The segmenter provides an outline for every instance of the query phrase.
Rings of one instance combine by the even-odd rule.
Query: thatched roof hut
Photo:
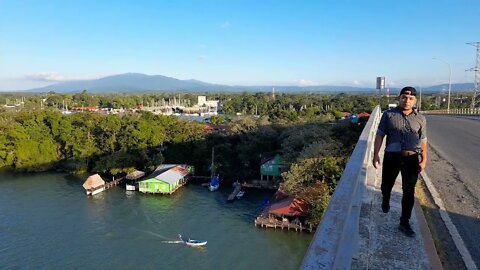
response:
[[[101,178],[99,174],[95,174],[90,176],[89,176],[84,183],[83,186],[86,190],[89,190],[96,189],[105,185],[105,181]]]

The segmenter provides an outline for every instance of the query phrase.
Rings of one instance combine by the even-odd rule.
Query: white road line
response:
[[[440,197],[438,192],[425,172],[426,171],[422,171],[421,175],[425,182],[427,187],[435,202],[439,208],[441,217],[447,228],[454,242],[456,247],[461,255],[465,265],[468,270],[478,270],[468,250],[465,245],[463,240],[457,230],[444,206],[443,202]]]

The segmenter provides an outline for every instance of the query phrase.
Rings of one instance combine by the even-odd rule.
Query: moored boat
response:
[[[210,191],[214,191],[218,189],[220,184],[220,182],[218,178],[219,177],[214,176],[211,180],[208,186],[208,187]]]

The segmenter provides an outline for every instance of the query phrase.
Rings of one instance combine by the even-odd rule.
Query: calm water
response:
[[[253,222],[263,198],[272,194],[249,189],[243,198],[230,205],[225,202],[231,188],[212,192],[198,185],[189,184],[170,196],[145,195],[137,192],[126,192],[122,187],[115,187],[92,197],[87,197],[81,185],[84,179],[56,173],[45,173],[32,175],[22,175],[0,174],[0,269],[196,269],[298,269],[313,234],[256,228]],[[165,243],[161,241],[176,241],[179,233],[186,237],[208,241],[206,248],[201,249],[188,247],[182,244]]]

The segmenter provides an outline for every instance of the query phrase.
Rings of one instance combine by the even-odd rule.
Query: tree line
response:
[[[177,163],[194,165],[196,175],[210,175],[211,153],[215,147],[215,171],[225,181],[259,179],[261,155],[267,152],[281,151],[284,158],[290,165],[288,170],[283,174],[285,191],[289,194],[306,200],[311,206],[311,217],[313,222],[319,222],[363,127],[345,120],[337,121],[336,114],[349,108],[358,111],[371,111],[376,97],[343,95],[277,95],[274,100],[270,95],[239,93],[223,95],[225,111],[234,112],[243,108],[247,108],[241,116],[228,115],[216,117],[216,122],[221,123],[224,117],[230,119],[227,130],[220,132],[208,132],[205,128],[205,123],[182,120],[173,116],[155,115],[149,112],[144,112],[122,115],[81,112],[63,116],[56,107],[34,108],[0,112],[0,167],[23,171],[42,171],[55,169],[71,172],[78,171],[97,172],[113,175],[125,174],[135,169],[150,171],[161,163]],[[258,110],[263,101],[267,110]],[[252,116],[252,104],[258,106]]]

